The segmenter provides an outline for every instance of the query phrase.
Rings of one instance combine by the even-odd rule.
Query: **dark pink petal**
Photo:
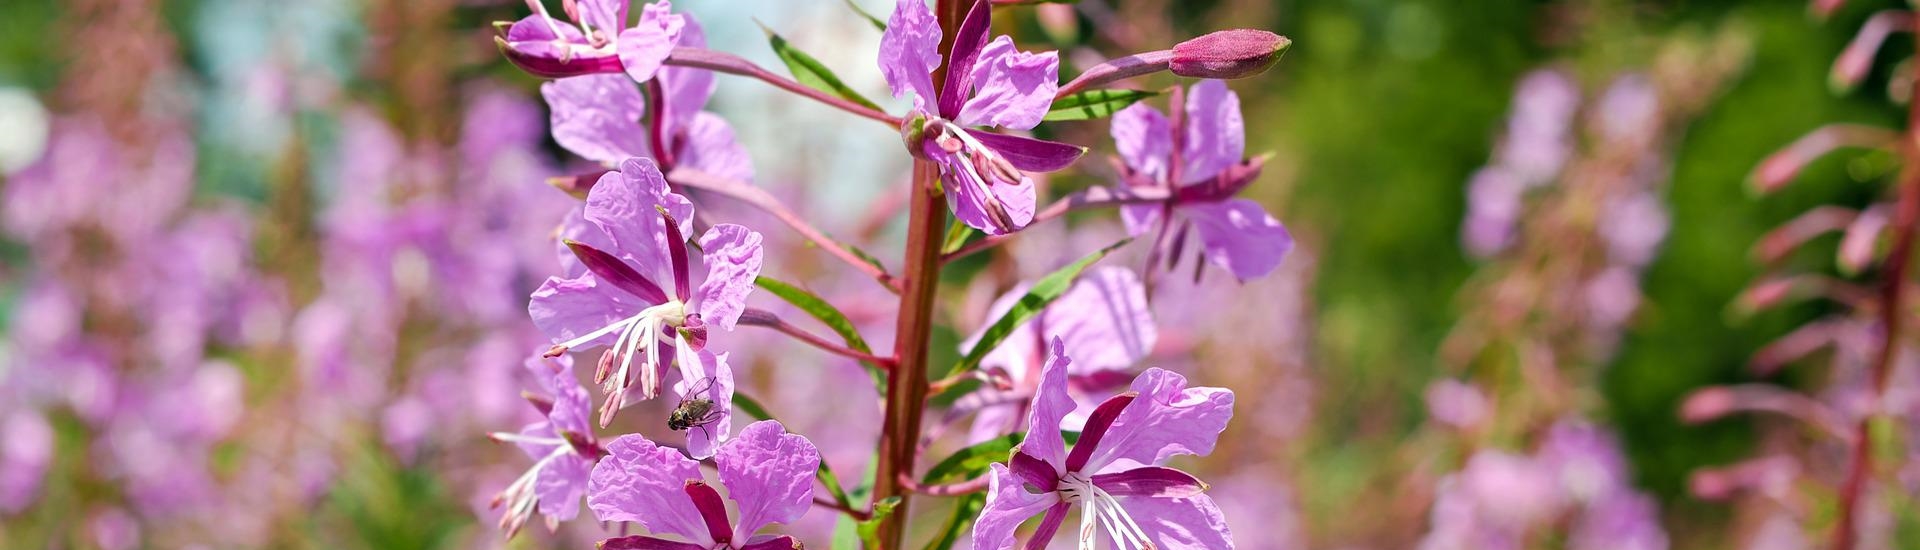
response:
[[[739,550],[801,550],[805,547],[796,539],[790,536],[781,535],[779,536],[757,537],[754,541],[739,547]]]
[[[510,62],[531,74],[546,78],[561,78],[594,74],[618,73],[622,70],[619,58],[610,52],[596,51],[578,31],[566,23],[548,20],[542,15],[533,15],[515,22],[508,30],[504,38],[496,38],[496,44]],[[561,31],[557,36],[553,31],[554,27]]]
[[[685,23],[683,16],[671,13],[671,4],[667,0],[644,6],[640,21],[633,27],[620,32],[617,41],[618,58],[626,74],[636,82],[645,82],[654,78],[677,43]]]
[[[715,456],[720,478],[740,512],[734,533],[737,540],[744,540],[763,527],[774,523],[789,524],[804,515],[812,505],[813,483],[821,461],[818,451],[805,437],[787,433],[777,421],[763,420],[749,425]]]
[[[694,504],[704,522],[710,537],[718,543],[727,543],[733,540],[725,504],[718,492],[704,482],[690,481],[685,486],[685,491]]]
[[[592,469],[589,487],[588,506],[602,522],[637,522],[653,533],[679,535],[705,548],[713,545],[699,511],[685,491],[687,482],[703,479],[698,463],[685,457],[678,449],[661,447],[637,434],[628,434],[615,439],[606,445],[607,454]]]
[[[1277,63],[1290,46],[1290,39],[1266,31],[1247,29],[1229,29],[1208,34],[1175,45],[1169,71],[1181,76],[1211,79],[1235,79],[1258,75]]]
[[[1062,468],[1066,458],[1065,445],[1060,426],[1063,418],[1075,408],[1075,403],[1068,394],[1067,373],[1071,360],[1064,355],[1064,345],[1055,337],[1049,347],[1049,358],[1042,370],[1041,377],[1030,408],[1025,439],[1015,449],[1047,463],[1056,473],[1055,477],[1064,472]]]
[[[597,226],[587,221],[584,216],[584,209],[577,208],[569,210],[558,229],[558,239],[552,239],[564,278],[577,278],[589,272],[570,248],[565,243],[569,241],[581,242],[603,251],[615,250],[615,246],[612,240]],[[591,184],[586,189],[590,190]],[[581,198],[585,198],[584,192]]]
[[[1034,490],[1042,492],[1048,492],[1056,490],[1058,486],[1060,473],[1050,464],[1043,460],[1023,452],[1016,451],[1011,455],[1007,464],[1011,472],[1018,476],[1025,483],[1031,485]]]
[[[657,211],[661,218],[666,237],[666,249],[670,258],[675,287],[675,297],[681,301],[691,300],[691,285],[687,247],[687,241],[681,223],[663,207],[658,207]]]
[[[616,74],[605,74],[565,78],[542,84],[541,93],[549,107],[553,138],[558,144],[577,155],[605,166],[615,166],[624,159],[645,154],[648,150],[644,129],[639,122],[645,113],[643,97],[631,81]]]
[[[728,355],[693,349],[692,344],[683,338],[676,339],[674,353],[682,378],[672,387],[675,399],[707,399],[713,402],[713,413],[718,416],[712,423],[686,430],[687,451],[693,458],[704,459],[714,456],[721,444],[729,440],[732,432],[733,399],[735,392],[735,379],[727,360]],[[691,394],[691,390],[704,387],[706,392],[697,395]],[[713,382],[701,382],[709,378]]]
[[[1063,502],[1056,493],[1049,491],[1034,492],[1030,490],[1020,477],[1014,474],[1003,464],[995,463],[990,466],[989,485],[985,503],[974,523],[972,537],[974,550],[1002,550],[1014,547],[1016,530],[1024,521]]]
[[[1140,174],[1148,181],[1164,181],[1172,148],[1172,134],[1167,117],[1157,110],[1143,102],[1131,105],[1113,115],[1110,125],[1110,132],[1118,152],[1126,167]]]
[[[1014,167],[1026,172],[1051,172],[1063,169],[1069,166],[1086,152],[1086,148],[1068,144],[991,132],[977,131],[969,134],[1007,159]]]
[[[1030,129],[1039,124],[1048,112],[1058,89],[1058,53],[1051,51],[1037,53],[1017,51],[1010,37],[1003,35],[993,40],[981,53],[970,72],[971,96],[966,101],[954,120],[969,126],[995,126],[1023,130]]]
[[[974,68],[980,57],[991,27],[991,6],[987,0],[974,0],[968,13],[957,30],[952,49],[947,56],[950,68],[944,87],[939,91],[938,113],[941,118],[957,120],[973,86],[975,74]]]
[[[1135,379],[1131,389],[1139,396],[1119,414],[1082,472],[1099,473],[1107,466],[1123,460],[1145,465],[1157,465],[1174,456],[1187,454],[1203,456],[1210,453],[1232,415],[1234,396],[1232,391],[1224,388],[1200,387],[1188,388],[1184,376],[1159,368],[1151,368]]]
[[[1119,497],[1186,498],[1201,494],[1208,485],[1184,471],[1158,466],[1147,466],[1118,473],[1101,474],[1092,476],[1093,483],[1102,490]]]
[[[1078,472],[1084,470],[1095,450],[1101,449],[1101,444],[1115,421],[1138,396],[1129,393],[1114,396],[1101,403],[1089,416],[1084,426],[1081,437],[1066,459],[1065,468],[1067,472]]]
[[[1063,523],[1071,504],[1063,501],[1055,504],[1048,508],[1040,523],[1035,530],[1024,547],[1028,550],[1045,550]]]
[[[1244,157],[1245,143],[1245,128],[1237,95],[1219,80],[1204,80],[1189,88],[1186,101],[1185,140],[1180,171],[1181,184],[1188,184],[1210,179],[1229,167],[1240,164]]]
[[[931,73],[942,65],[942,58],[938,50],[942,32],[928,4],[923,0],[897,0],[896,7],[891,16],[886,30],[882,36],[878,61],[879,67],[895,98],[905,97],[910,92],[916,95],[915,105],[923,109],[933,106],[938,92],[932,84]]]
[[[1208,259],[1215,264],[1226,269],[1242,282],[1263,276],[1275,269],[1290,251],[1294,243],[1289,231],[1254,201],[1245,198],[1216,203],[1194,203],[1181,205],[1176,208],[1196,225]]]
[[[715,224],[701,239],[700,244],[704,251],[703,260],[709,271],[698,289],[697,306],[702,319],[730,332],[746,307],[745,301],[752,292],[763,262],[762,235],[737,224]]]
[[[563,342],[587,335],[638,312],[646,306],[625,292],[600,285],[595,277],[584,276],[573,279],[550,278],[531,295],[528,310],[533,323],[556,343]],[[579,347],[584,348],[610,344],[617,335],[610,333]]]
[[[597,550],[705,550],[707,548],[700,545],[657,538],[649,536],[635,536],[618,537],[601,541],[597,545]]]
[[[599,279],[652,304],[665,303],[668,298],[659,286],[636,271],[624,261],[608,253],[578,241],[564,240],[563,242],[573,253],[578,261]]]
[[[1184,498],[1120,497],[1120,504],[1145,532],[1150,542],[1160,549],[1218,549],[1229,550],[1234,548],[1233,538],[1224,516],[1209,496],[1202,494]],[[1263,518],[1244,518],[1257,521]]]

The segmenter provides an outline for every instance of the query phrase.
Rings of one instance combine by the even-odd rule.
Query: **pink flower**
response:
[[[788,524],[802,517],[812,505],[814,478],[821,462],[817,449],[804,437],[787,433],[777,421],[759,421],[748,426],[714,456],[721,484],[729,492],[725,500],[704,478],[699,463],[671,448],[661,447],[637,434],[623,435],[607,445],[608,456],[593,468],[587,502],[601,522],[635,522],[647,528],[652,535],[618,537],[600,542],[604,550],[700,550],[704,549],[785,550],[802,548],[798,541],[785,535],[755,535],[761,529],[773,523]],[[731,500],[738,511],[736,519],[728,519],[726,500]],[[672,534],[682,541],[660,537]]]
[[[628,0],[577,0],[565,2],[568,16],[575,24],[570,26],[550,16],[540,0],[528,0],[535,13],[512,24],[496,42],[508,60],[531,74],[548,78],[561,78],[580,75],[624,72],[635,82],[647,82],[658,73],[678,41],[685,24],[684,17],[671,13],[671,2],[664,0],[644,7],[640,21],[633,27],[626,27],[630,5]]]

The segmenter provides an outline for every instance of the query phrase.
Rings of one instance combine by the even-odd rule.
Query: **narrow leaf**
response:
[[[845,4],[881,32],[887,31],[887,25],[885,21],[877,17],[858,4],[855,0],[844,0]]]
[[[851,321],[839,310],[816,295],[798,287],[766,276],[759,276],[755,282],[757,286],[790,303],[826,325],[843,339],[847,347],[863,353],[872,354],[870,346],[864,341]],[[886,373],[877,365],[866,361],[862,361],[874,382],[877,391],[883,396],[886,390]]]
[[[966,244],[978,232],[969,226],[957,221],[951,223],[942,248],[942,254],[951,254]]]
[[[847,100],[880,111],[879,106],[862,96],[847,85],[836,75],[816,59],[791,45],[782,37],[761,23],[761,27],[767,36],[771,47],[793,75],[796,81],[815,89],[835,95]]]
[[[928,550],[950,550],[954,547],[961,532],[972,524],[980,512],[984,508],[985,496],[982,492],[966,495],[956,502],[952,513],[936,535],[924,548]]]
[[[1055,100],[1043,120],[1048,121],[1063,121],[1097,119],[1107,117],[1141,100],[1158,95],[1158,92],[1121,89],[1100,89],[1077,93]]]
[[[859,537],[866,548],[883,548],[886,546],[880,543],[877,530],[883,521],[890,517],[902,499],[898,496],[892,496],[874,503],[870,519],[859,522],[856,527]]]
[[[942,460],[930,469],[924,477],[924,484],[940,484],[951,483],[973,478],[986,473],[990,464],[1008,461],[1014,446],[1023,441],[1024,433],[1017,432],[981,442],[960,450]]]
[[[1016,328],[1037,314],[1067,291],[1082,272],[1114,250],[1132,241],[1128,238],[1092,253],[1069,265],[1039,279],[1030,289],[1009,311],[993,322],[967,354],[949,371],[948,375],[972,370]]]

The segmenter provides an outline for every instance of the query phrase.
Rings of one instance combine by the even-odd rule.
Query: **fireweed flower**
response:
[[[619,171],[603,175],[591,190],[583,210],[561,229],[572,254],[561,254],[565,277],[550,277],[531,297],[529,312],[535,324],[557,342],[547,353],[550,357],[583,347],[611,345],[600,357],[594,378],[608,395],[599,415],[599,425],[606,426],[625,402],[628,390],[637,384],[642,400],[658,396],[668,364],[662,356],[678,361],[683,375],[680,398],[692,398],[684,390],[705,389],[703,397],[714,401],[722,422],[703,430],[689,430],[689,450],[699,457],[710,456],[714,438],[725,440],[731,408],[732,382],[725,355],[715,355],[705,349],[709,323],[731,332],[742,312],[762,263],[761,235],[737,224],[716,224],[699,240],[709,272],[695,294],[689,274],[685,235],[689,228],[694,206],[685,198],[669,191],[664,177],[650,159],[632,158],[622,163]],[[653,282],[670,272],[674,294],[670,295]],[[698,383],[711,376],[714,383]]]
[[[1243,281],[1264,276],[1275,269],[1295,244],[1288,230],[1253,200],[1232,198],[1257,178],[1265,158],[1244,159],[1244,124],[1237,95],[1218,80],[1204,80],[1192,86],[1186,95],[1183,116],[1171,122],[1164,114],[1144,104],[1135,104],[1114,115],[1111,129],[1122,163],[1121,182],[1125,190],[1165,192],[1164,202],[1123,206],[1121,214],[1130,234],[1139,236],[1158,225],[1169,260],[1178,261],[1189,227],[1197,231],[1206,258]],[[1173,230],[1172,241],[1165,241],[1167,231]]]
[[[989,383],[957,403],[955,410],[976,410],[970,441],[978,442],[1016,430],[1039,386],[1045,359],[1045,335],[1056,335],[1076,359],[1068,369],[1069,385],[1076,407],[1064,420],[1067,429],[1079,429],[1098,402],[1087,394],[1106,391],[1126,383],[1128,370],[1147,356],[1157,341],[1158,331],[1147,304],[1145,287],[1134,272],[1121,267],[1101,267],[1077,281],[1069,290],[1028,323],[1018,326],[1000,345],[982,359],[980,372]],[[1010,309],[1028,292],[1025,284],[1007,291],[991,305],[989,318],[996,318]],[[976,333],[962,348],[970,348],[982,335]]]
[[[780,423],[766,419],[749,425],[714,455],[720,481],[738,513],[737,521],[730,521],[723,496],[704,480],[699,464],[673,448],[661,447],[637,434],[622,435],[607,445],[608,456],[593,468],[587,503],[601,522],[636,522],[647,528],[652,535],[619,537],[600,542],[604,550],[702,550],[706,549],[779,550],[802,548],[800,541],[785,535],[754,535],[758,531],[772,523],[789,524],[803,516],[812,505],[814,478],[820,464],[819,452],[807,438],[786,432]],[[674,535],[683,540],[665,539],[659,535]]]
[[[528,399],[545,416],[545,420],[526,426],[517,433],[497,432],[490,435],[496,440],[513,443],[536,462],[494,498],[489,506],[504,509],[499,525],[511,538],[537,510],[544,516],[549,530],[556,529],[559,522],[573,519],[577,515],[580,501],[586,493],[589,471],[603,453],[595,441],[588,419],[590,412],[590,396],[575,380],[570,357],[562,356],[550,361],[537,359],[528,362],[527,367],[540,383],[546,395],[528,395]]]
[[[664,0],[644,7],[639,22],[631,28],[626,26],[630,5],[629,0],[563,0],[563,7],[574,24],[569,25],[550,16],[540,0],[528,0],[534,13],[512,24],[496,42],[508,60],[528,72],[538,76],[554,78],[591,74],[624,72],[637,83],[654,78],[678,41],[685,23],[682,16],[671,13],[671,2]]]
[[[973,528],[975,550],[1013,548],[1016,528],[1030,517],[1045,514],[1025,548],[1045,548],[1061,526],[1070,507],[1080,505],[1079,549],[1095,549],[1097,532],[1104,530],[1117,548],[1233,548],[1231,534],[1220,511],[1204,492],[1208,486],[1188,473],[1160,465],[1180,454],[1208,455],[1232,414],[1233,392],[1222,388],[1187,388],[1185,377],[1157,368],[1147,370],[1134,380],[1131,391],[1106,400],[1091,414],[1074,449],[1067,450],[1060,431],[1062,420],[1075,406],[1067,391],[1069,361],[1056,337],[1028,418],[1028,434],[1006,464],[992,464],[986,502]]]
[[[655,157],[665,171],[682,166],[741,181],[751,181],[754,174],[750,158],[725,119],[703,109],[717,87],[711,71],[668,66],[658,71],[657,80],[663,93],[661,118],[663,143],[653,144],[647,127],[639,121],[646,115],[647,101],[632,82],[616,75],[588,75],[561,79],[543,84],[540,90],[551,111],[550,118],[554,140],[567,150],[604,166],[614,167],[627,158],[638,156]],[[685,25],[677,44],[683,47],[705,47],[706,41],[701,28],[691,16],[684,16]]]
[[[1086,150],[1077,146],[991,132],[976,127],[997,127],[1025,130],[1035,127],[1047,113],[1058,87],[1058,53],[1018,52],[1010,37],[1001,35],[988,42],[991,8],[986,0],[978,0],[960,27],[950,57],[943,60],[937,49],[943,35],[930,8],[923,0],[899,0],[882,39],[879,66],[895,97],[914,94],[914,108],[902,130],[910,154],[938,164],[948,203],[958,220],[991,235],[1010,233],[1032,222],[1035,206],[1035,184],[1028,172],[1051,172],[1067,167]],[[935,90],[930,73],[948,62],[948,77],[943,87]]]

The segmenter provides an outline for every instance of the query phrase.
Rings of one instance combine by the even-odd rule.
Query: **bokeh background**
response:
[[[1811,129],[1839,121],[1897,127],[1905,109],[1887,92],[1911,45],[1896,37],[1856,87],[1830,86],[1832,61],[1871,13],[1904,3],[1858,0],[1819,20],[1803,1],[1086,0],[1079,5],[1005,9],[997,24],[1033,49],[1061,48],[1066,71],[1224,27],[1263,27],[1293,38],[1293,49],[1268,75],[1232,83],[1243,103],[1249,149],[1274,155],[1249,191],[1289,226],[1300,244],[1277,274],[1240,286],[1218,272],[1194,284],[1178,273],[1156,311],[1164,341],[1148,364],[1181,367],[1199,382],[1235,388],[1241,404],[1217,454],[1187,463],[1210,480],[1243,548],[1443,548],[1444,504],[1474,456],[1549,454],[1562,429],[1590,430],[1645,509],[1613,525],[1611,542],[1582,542],[1583,511],[1537,519],[1513,548],[1815,548],[1832,526],[1834,456],[1797,422],[1742,416],[1686,423],[1682,401],[1708,385],[1765,382],[1814,393],[1829,383],[1820,353],[1778,370],[1750,366],[1763,345],[1839,307],[1817,300],[1753,310],[1741,292],[1782,265],[1830,273],[1839,238],[1826,236],[1769,265],[1752,252],[1763,233],[1817,205],[1863,206],[1881,195],[1895,163],[1889,155],[1852,152],[1812,163],[1789,188],[1762,196],[1748,182],[1759,161]],[[524,16],[524,2],[473,0],[7,0],[0,27],[0,328],[0,548],[437,548],[582,546],[606,535],[588,520],[503,542],[486,501],[526,466],[526,458],[484,436],[530,422],[521,359],[542,341],[524,317],[525,293],[553,267],[546,234],[572,200],[544,185],[545,177],[588,170],[549,138],[537,82],[498,59],[489,23]],[[753,156],[758,183],[897,269],[905,166],[895,134],[747,80],[723,76],[711,109],[730,119]],[[844,477],[861,471],[879,422],[858,368],[778,339],[735,352],[736,369],[791,428],[812,438]],[[872,58],[880,34],[839,0],[680,1],[675,7],[700,17],[714,47],[778,68],[756,19],[823,61],[870,98],[887,95]],[[997,294],[1120,236],[1112,213],[1088,213],[1023,236],[1012,248],[958,265],[947,274],[935,347],[951,354]],[[717,201],[710,209],[769,233],[769,271],[838,302],[883,350],[892,327],[883,292],[754,212]],[[1697,472],[1767,454],[1800,461],[1785,489],[1703,495]],[[1875,498],[1879,548],[1920,546],[1920,517],[1899,498]],[[1104,121],[1053,124],[1049,136],[1112,151]],[[819,510],[796,528],[819,548],[847,537]],[[1510,472],[1490,499],[1532,506],[1524,474]],[[1106,181],[1099,166],[1052,180],[1053,195]],[[1545,163],[1539,182],[1493,181]],[[1177,83],[1159,76],[1132,83],[1149,90]],[[932,506],[918,531],[943,521]],[[882,15],[891,2],[857,0]]]

